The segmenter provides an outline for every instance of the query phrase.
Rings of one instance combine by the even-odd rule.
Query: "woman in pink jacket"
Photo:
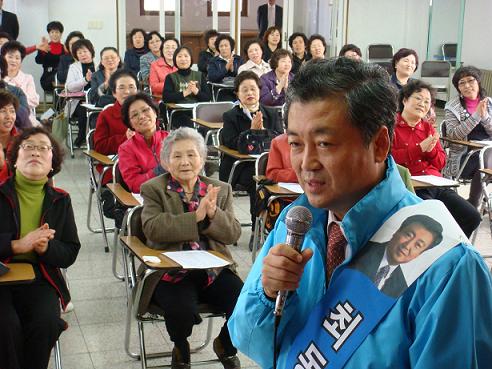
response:
[[[20,88],[24,93],[26,95],[29,108],[29,118],[33,126],[37,126],[40,124],[37,120],[35,114],[35,109],[39,104],[39,95],[36,91],[34,80],[32,75],[22,72],[21,69],[23,60],[26,55],[26,48],[20,43],[16,41],[10,41],[2,46],[1,53],[2,57],[4,57],[8,66],[8,75],[4,78],[5,82]]]
[[[161,96],[164,87],[164,83],[167,75],[178,70],[175,65],[174,67],[173,57],[175,50],[179,47],[179,43],[177,39],[173,38],[165,38],[161,46],[161,55],[162,57],[158,59],[151,64],[149,78],[149,84],[152,91],[152,96]]]
[[[140,193],[140,186],[148,180],[165,172],[161,166],[159,158],[162,142],[168,135],[167,131],[157,129],[157,123],[158,109],[153,102],[150,96],[144,93],[138,93],[127,98],[121,108],[122,117],[123,121],[128,128],[135,131],[135,135],[122,144],[118,149],[119,161],[119,167],[124,181],[132,193]]]

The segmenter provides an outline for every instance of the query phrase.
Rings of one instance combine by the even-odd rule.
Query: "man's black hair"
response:
[[[390,142],[393,136],[396,107],[396,94],[394,89],[390,84],[385,70],[379,66],[360,62],[347,58],[312,60],[299,70],[290,84],[286,95],[286,107],[287,117],[291,105],[296,102],[306,103],[320,101],[332,98],[341,98],[345,101],[348,119],[360,132],[365,144],[368,145],[374,136],[382,126],[387,126]]]
[[[412,224],[419,224],[431,233],[433,234],[433,241],[427,249],[429,249],[441,243],[443,236],[442,237],[443,228],[440,223],[429,216],[420,214],[410,216],[404,220],[399,229],[400,230]]]

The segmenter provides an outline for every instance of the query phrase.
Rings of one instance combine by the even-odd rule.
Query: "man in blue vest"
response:
[[[474,248],[459,241],[441,256],[396,299],[381,294],[368,279],[360,273],[351,272],[360,276],[379,294],[388,308],[350,351],[345,353],[344,361],[328,361],[325,350],[310,344],[305,352],[296,350],[298,340],[305,332],[319,303],[343,290],[349,290],[362,279],[344,279],[350,272],[348,265],[363,249],[391,215],[423,202],[405,188],[390,152],[396,106],[394,93],[383,70],[378,67],[344,58],[309,62],[290,83],[287,102],[288,138],[291,149],[291,162],[304,193],[292,204],[306,206],[313,215],[312,228],[307,232],[300,253],[284,244],[286,237],[285,215],[289,208],[282,213],[264,245],[249,274],[228,325],[234,345],[264,368],[273,368],[274,305],[278,291],[290,291],[278,329],[277,338],[279,351],[277,368],[343,368],[347,369],[374,368],[489,368],[492,361],[492,346],[490,330],[492,323],[492,278],[482,258]],[[357,294],[362,303],[370,292],[366,287]],[[335,326],[319,322],[331,332]],[[352,312],[352,306],[344,304],[345,312]],[[291,355],[299,358],[299,362],[292,361]],[[341,351],[349,348],[349,339]],[[331,313],[330,318],[342,316]],[[338,328],[345,327],[341,320]]]

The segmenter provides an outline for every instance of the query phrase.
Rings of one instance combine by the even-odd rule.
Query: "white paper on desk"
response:
[[[132,193],[133,197],[141,204],[139,205],[143,205],[143,198],[140,194],[136,193]]]
[[[488,140],[481,140],[483,141],[477,140],[471,140],[471,142],[479,144],[486,146],[492,146],[492,141]]]
[[[44,112],[41,116],[40,119],[41,121],[49,119],[49,118],[55,114],[55,111],[51,108],[50,108]]]
[[[291,183],[279,182],[278,184],[279,186],[292,192],[301,194],[304,193],[304,192],[301,186],[297,183]]]
[[[180,103],[175,105],[177,106],[177,107],[185,109],[192,109],[197,105],[193,103]]]
[[[435,186],[451,186],[458,185],[457,181],[452,180],[442,177],[431,175],[425,175],[421,176],[411,176],[412,179],[422,182],[434,185]]]
[[[226,266],[231,263],[210,253],[206,251],[198,250],[189,250],[191,251],[186,251],[164,252],[163,254],[182,266],[185,269],[204,269],[217,268]]]

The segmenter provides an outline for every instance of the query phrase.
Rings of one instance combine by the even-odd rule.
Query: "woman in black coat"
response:
[[[268,129],[273,131],[277,134],[281,134],[283,131],[282,123],[277,110],[272,109],[262,106],[259,102],[259,98],[261,86],[259,77],[253,71],[244,71],[237,76],[234,83],[234,91],[241,103],[223,114],[223,127],[221,131],[220,142],[227,147],[233,149],[238,150],[238,140],[241,132],[251,129]],[[252,229],[254,229],[255,216],[254,211],[256,186],[253,178],[255,170],[255,162],[246,162],[241,164],[235,172],[231,185],[234,187],[240,187],[248,192],[250,199],[250,209],[252,224]],[[225,154],[221,161],[219,171],[219,180],[227,182],[235,159]]]
[[[23,131],[13,142],[8,161],[14,175],[0,185],[0,261],[8,265],[16,263],[28,263],[33,266],[35,277],[34,281],[28,284],[6,285],[0,287],[0,368],[18,368],[47,369],[51,351],[60,334],[67,326],[60,316],[60,304],[63,310],[70,301],[70,295],[59,268],[67,268],[75,262],[80,246],[70,196],[62,190],[52,187],[49,183],[49,179],[61,170],[62,152],[56,140],[42,128],[37,127]]]

